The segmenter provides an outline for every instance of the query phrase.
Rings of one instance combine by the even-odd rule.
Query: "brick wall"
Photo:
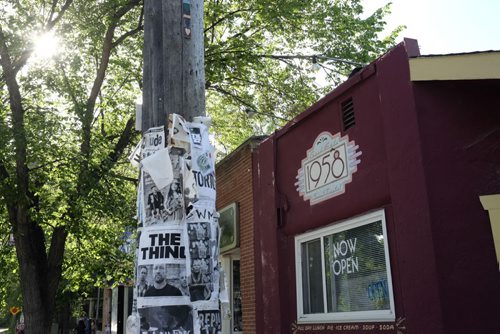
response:
[[[252,176],[252,151],[255,144],[256,140],[250,139],[218,164],[216,169],[217,183],[217,209],[220,209],[236,201],[239,206],[240,230],[240,273],[242,298],[243,330],[245,334],[256,333],[255,277],[254,234],[253,201]]]

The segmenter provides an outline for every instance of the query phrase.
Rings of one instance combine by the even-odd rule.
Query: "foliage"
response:
[[[385,26],[384,18],[389,12],[389,4],[368,16],[364,14],[360,0],[317,0],[313,1],[281,0],[270,2],[266,0],[205,0],[205,48],[207,100],[207,110],[214,120],[214,130],[224,150],[230,151],[247,138],[249,133],[268,134],[301,112],[343,79],[354,68],[351,64],[340,62],[328,62],[327,86],[319,87],[315,80],[316,73],[311,71],[312,55],[337,58],[367,64],[394,44],[395,39],[401,28],[396,29],[384,39],[378,38]],[[256,111],[259,116],[250,120],[244,116],[247,110]]]
[[[140,93],[141,59],[142,4],[140,0],[107,0],[92,2],[78,0],[52,1],[30,1],[0,1],[0,60],[2,69],[0,117],[0,209],[2,230],[14,232],[19,269],[3,265],[1,274],[11,277],[12,270],[19,270],[24,299],[31,301],[24,304],[27,322],[37,314],[44,314],[43,324],[38,326],[42,332],[47,329],[53,309],[55,296],[62,273],[61,295],[68,292],[81,294],[96,284],[131,276],[131,256],[118,251],[122,241],[117,236],[134,224],[135,186],[136,172],[129,169],[126,154],[127,146],[139,136],[133,132],[134,101]],[[62,41],[54,58],[48,59],[39,56],[35,41],[45,32],[51,32]]]
[[[20,307],[22,303],[21,293],[19,283],[17,264],[17,260],[15,256],[15,250],[13,246],[9,244],[10,234],[8,229],[4,230],[7,226],[5,225],[0,226],[2,238],[0,241],[0,266],[2,274],[0,276],[0,327],[11,328],[15,318],[10,314],[9,309],[14,306]]]

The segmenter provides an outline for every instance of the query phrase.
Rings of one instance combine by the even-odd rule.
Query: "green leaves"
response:
[[[21,95],[22,124],[16,126],[13,122],[14,113],[9,104],[10,94],[4,81],[0,81],[0,166],[0,236],[1,241],[24,222],[18,216],[19,181],[16,177],[20,170],[26,170],[28,184],[25,213],[29,224],[43,229],[45,244],[42,238],[35,238],[40,244],[24,248],[42,250],[36,254],[38,271],[46,275],[57,275],[58,256],[63,257],[62,247],[55,256],[49,250],[54,231],[63,229],[72,233],[67,237],[64,257],[62,290],[77,294],[88,292],[95,284],[105,284],[109,275],[117,282],[131,276],[133,257],[118,250],[123,241],[120,236],[135,223],[132,217],[135,213],[135,184],[128,180],[138,177],[126,160],[127,146],[139,136],[130,130],[130,119],[135,111],[135,99],[141,94],[140,85],[142,54],[142,37],[135,29],[141,25],[141,9],[138,1],[108,0],[95,2],[66,0],[61,2],[31,1],[0,1],[0,25],[5,43],[2,57],[11,59],[14,67],[9,69],[6,61],[2,62],[2,76],[10,70],[17,70],[15,80]],[[33,36],[51,27],[61,44],[54,58],[34,62]],[[0,276],[12,278],[17,267],[4,265]],[[116,24],[112,38],[107,41],[104,37],[111,23]],[[30,261],[30,254],[17,251],[21,261]],[[14,136],[22,130],[25,134],[24,141],[13,141]],[[42,277],[39,281],[57,281],[60,277]],[[14,152],[25,152],[26,169],[23,161]],[[109,58],[103,56],[103,48],[111,49]],[[2,253],[2,261],[15,255]],[[51,308],[51,300],[39,304]],[[3,289],[0,293],[0,302],[4,300]],[[73,2],[68,8],[61,6]],[[53,292],[43,292],[44,297]],[[97,93],[94,97],[92,87]]]
[[[399,29],[383,39],[379,36],[385,26],[384,17],[388,12],[389,6],[381,8],[371,15],[364,15],[360,0],[318,0],[314,1],[282,0],[272,2],[261,0],[238,0],[226,1],[214,0],[205,2],[205,50],[207,89],[207,111],[214,119],[214,131],[221,140],[220,144],[230,151],[247,138],[247,134],[268,134],[284,123],[279,118],[290,119],[305,109],[349,74],[353,66],[337,62],[328,63],[329,72],[325,88],[319,89],[315,84],[315,74],[311,71],[312,59],[304,56],[316,54],[363,63],[368,63],[393,45]],[[243,111],[248,107],[268,117],[246,119]],[[245,129],[236,130],[228,127],[226,123],[235,124]]]

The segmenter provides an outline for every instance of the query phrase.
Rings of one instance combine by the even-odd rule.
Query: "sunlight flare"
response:
[[[60,44],[59,38],[52,32],[47,32],[42,34],[36,35],[34,39],[34,51],[33,55],[35,59],[40,60],[47,60],[55,56],[59,52]]]

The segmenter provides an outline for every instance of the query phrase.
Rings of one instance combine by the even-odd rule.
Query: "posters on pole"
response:
[[[135,334],[144,332],[188,334],[207,333],[219,333],[221,329],[221,320],[219,308],[219,296],[220,287],[224,280],[218,260],[219,252],[219,233],[215,203],[215,171],[214,150],[208,139],[208,127],[204,124],[186,122],[181,116],[173,114],[170,118],[169,135],[166,139],[163,127],[149,129],[144,135],[140,153],[136,149],[131,156],[131,160],[135,162],[137,156],[141,157],[141,173],[137,203],[137,216],[139,223],[136,253],[136,288],[134,292],[138,313]]]

